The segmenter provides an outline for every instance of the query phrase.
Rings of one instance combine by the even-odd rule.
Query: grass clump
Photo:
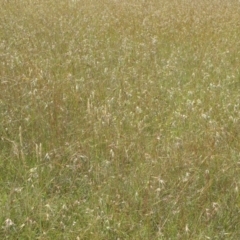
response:
[[[239,26],[240,6],[238,1],[192,1],[188,0],[174,1],[115,1],[111,0],[95,1],[44,0],[38,1],[24,0],[20,1],[4,1],[0,10],[0,73],[0,137],[0,212],[0,239],[236,239],[240,238],[239,213],[240,200],[239,193],[240,178],[239,157],[239,59],[240,55]]]

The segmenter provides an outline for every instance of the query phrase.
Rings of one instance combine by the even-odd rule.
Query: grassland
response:
[[[32,0],[8,1],[1,2],[0,15],[0,239],[24,239],[116,240],[225,239],[240,239],[240,46],[240,5],[239,1],[155,0],[144,1],[130,0],[83,0],[79,1],[57,0]]]

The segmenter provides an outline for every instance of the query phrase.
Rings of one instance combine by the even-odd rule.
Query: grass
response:
[[[161,239],[239,239],[240,235],[240,152],[240,111],[239,98],[240,76],[239,68],[240,50],[240,6],[238,1],[232,0],[197,1],[193,0],[170,1],[154,0],[149,1],[125,0],[121,1],[107,0],[98,1],[39,0],[3,1],[0,11],[0,153],[0,239],[117,239]]]

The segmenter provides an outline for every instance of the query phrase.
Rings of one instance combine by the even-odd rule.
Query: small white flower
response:
[[[136,108],[136,112],[139,114],[142,113],[142,109],[141,108],[137,106]]]
[[[5,222],[5,227],[3,228],[7,228],[5,229],[12,227],[10,226],[14,226],[15,225],[13,221],[10,219],[6,219]]]

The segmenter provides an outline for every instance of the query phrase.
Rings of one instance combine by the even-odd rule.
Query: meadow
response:
[[[138,0],[33,0],[2,0],[0,10],[0,239],[39,240],[65,239],[74,240],[176,240],[240,239],[240,43],[240,2],[235,0],[169,0]]]

